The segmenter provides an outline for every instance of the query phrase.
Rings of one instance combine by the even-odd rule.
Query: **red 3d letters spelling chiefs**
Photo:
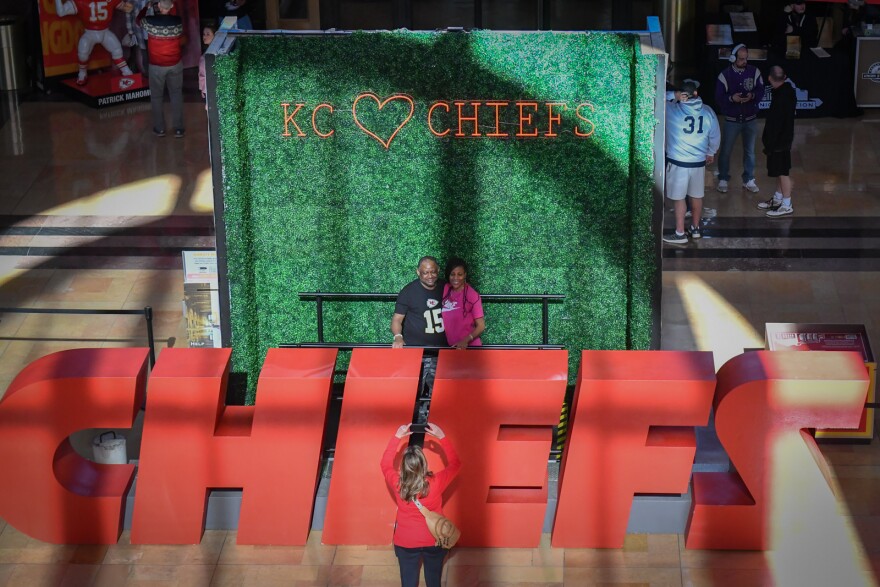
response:
[[[132,543],[191,544],[202,540],[207,494],[213,487],[243,489],[237,539],[240,544],[304,545],[309,532],[337,354],[335,349],[270,349],[259,377],[255,406],[225,406],[230,349],[164,349],[147,382],[147,350],[106,348],[63,351],[36,360],[21,371],[0,401],[0,515],[17,529],[37,539],[58,544],[114,544],[121,533],[125,502],[134,477],[134,465],[99,465],[76,454],[69,435],[85,428],[129,428],[147,397],[132,530]],[[714,404],[717,432],[737,472],[693,474],[693,498],[685,542],[690,548],[765,549],[772,542],[772,516],[780,508],[779,484],[793,466],[816,473],[797,490],[800,507],[834,507],[823,458],[804,428],[857,427],[870,381],[860,355],[844,352],[753,352],[734,357],[715,376],[711,353],[676,351],[584,351],[571,408],[570,435],[562,458],[553,546],[620,548],[635,493],[686,493],[695,450],[694,427],[705,425]],[[539,544],[548,497],[547,459],[567,384],[567,351],[495,350],[460,352],[440,352],[430,415],[458,445],[464,468],[448,490],[446,514],[462,528],[461,545],[489,547],[533,547]],[[421,349],[355,349],[352,354],[345,390],[322,540],[332,544],[389,544],[393,534],[394,506],[377,466],[391,428],[413,416]],[[446,456],[428,442],[428,458],[436,466]]]

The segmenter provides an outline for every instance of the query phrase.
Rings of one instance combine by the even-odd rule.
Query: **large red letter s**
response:
[[[576,548],[619,548],[623,546],[633,498],[636,493],[686,493],[696,450],[694,426],[707,425],[715,383],[714,364],[710,352],[648,351],[584,351],[572,409],[571,434],[565,449],[559,481],[559,498],[552,538],[552,546]]]
[[[821,509],[834,510],[837,506],[827,482],[827,466],[813,438],[803,428],[855,428],[859,423],[869,382],[863,359],[857,353],[835,352],[762,352],[745,353],[728,361],[718,372],[718,387],[715,399],[715,423],[719,438],[737,471],[726,473],[694,473],[693,498],[686,536],[687,548],[763,550],[780,546],[772,544],[773,531],[784,529],[784,522],[774,529],[773,518],[780,518],[795,500],[799,505],[799,524],[810,526],[803,518]],[[794,489],[782,489],[783,483],[793,483]],[[828,584],[813,576],[816,584]]]
[[[547,505],[548,485],[548,458],[552,443],[553,429],[558,423],[567,383],[567,352],[559,350],[487,350],[445,351],[440,353],[429,419],[442,427],[460,454],[462,469],[450,488],[445,513],[461,527],[461,545],[488,547],[533,547],[538,546]]]
[[[100,465],[80,457],[70,445],[69,437],[73,432],[95,427],[130,428],[144,400],[147,349],[105,349],[68,350],[48,355],[28,365],[10,385],[0,405],[0,515],[13,526],[28,535],[43,541],[60,544],[115,544],[121,531],[122,509],[134,472],[134,465]]]

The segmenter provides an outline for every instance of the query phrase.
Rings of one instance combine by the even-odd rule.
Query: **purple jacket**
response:
[[[744,122],[756,119],[758,112],[758,104],[764,94],[764,84],[759,70],[755,67],[748,64],[741,71],[732,64],[720,73],[717,77],[715,98],[718,111],[727,121]],[[754,94],[754,99],[746,103],[740,103],[732,101],[732,96],[739,93],[744,94],[750,93]]]

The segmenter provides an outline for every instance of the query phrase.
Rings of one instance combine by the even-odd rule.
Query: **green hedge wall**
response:
[[[640,55],[636,35],[607,33],[419,33],[399,31],[317,36],[239,37],[231,54],[218,56],[215,63],[223,173],[234,370],[248,373],[251,392],[267,349],[282,342],[316,341],[315,304],[298,300],[299,291],[395,292],[415,277],[415,266],[421,255],[462,256],[470,262],[472,283],[483,293],[562,293],[568,300],[551,306],[550,342],[568,346],[574,378],[580,349],[647,349],[650,343],[657,258],[652,220],[653,116],[655,58]],[[391,303],[355,302],[325,304],[325,337],[331,341],[390,342]],[[485,343],[540,343],[540,305],[487,303]],[[480,101],[479,138],[451,136],[458,131],[455,101],[464,101],[463,114],[473,116],[472,101]],[[381,100],[400,93],[412,97],[413,113],[386,148],[356,124],[386,140],[407,117],[410,105],[401,98],[378,107],[377,99],[362,98],[352,114],[356,97],[371,92]],[[524,131],[539,130],[538,138],[492,138],[489,133],[516,134],[521,124],[517,102],[538,102],[539,108],[524,107]],[[566,103],[553,111],[560,116],[549,138],[547,102]],[[450,105],[434,109],[431,119],[437,132],[452,128],[443,138],[429,132],[428,108],[440,100]],[[285,102],[288,116],[304,104],[285,129]],[[462,132],[474,133],[474,123],[463,121]],[[511,103],[506,107],[486,106],[491,101]]]

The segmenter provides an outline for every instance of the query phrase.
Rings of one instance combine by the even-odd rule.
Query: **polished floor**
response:
[[[187,346],[180,253],[184,250],[210,250],[213,246],[212,197],[204,109],[195,97],[186,103],[187,134],[184,139],[151,135],[148,104],[140,103],[95,111],[74,102],[54,99],[16,101],[6,94],[0,102],[0,308],[154,309],[158,346]],[[765,322],[840,322],[864,324],[877,348],[880,335],[880,113],[869,112],[860,119],[798,120],[794,158],[795,216],[771,221],[754,207],[773,192],[759,155],[758,196],[741,190],[735,181],[727,195],[708,190],[705,204],[717,210],[699,243],[664,246],[662,348],[712,350],[718,366],[747,348],[762,347]],[[770,552],[719,552],[686,550],[680,535],[630,535],[621,550],[550,549],[545,541],[536,549],[456,549],[449,558],[443,580],[449,586],[751,586],[779,585],[832,586],[873,585],[880,570],[880,444],[876,439],[869,445],[826,445],[822,450],[833,466],[842,530],[808,526]],[[115,546],[51,546],[28,538],[0,520],[0,586],[175,585],[260,586],[283,585],[397,585],[397,569],[391,548],[321,546],[320,532],[313,532],[306,548],[236,546],[235,532],[209,531],[197,547],[131,546],[126,532]],[[52,316],[0,312],[0,396],[22,366],[50,352],[73,347],[145,345],[145,321],[137,316]],[[736,178],[740,163],[735,156],[732,168]]]

